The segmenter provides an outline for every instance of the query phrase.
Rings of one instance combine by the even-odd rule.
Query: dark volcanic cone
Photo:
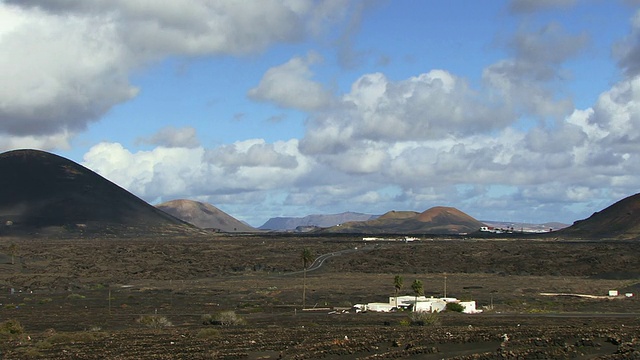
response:
[[[161,211],[94,172],[70,160],[43,151],[31,150],[16,150],[0,154],[0,226],[6,228],[35,229],[49,227],[103,227],[111,225],[120,225],[143,228],[168,226],[189,228],[189,225]]]
[[[604,239],[608,238],[619,239],[635,239],[640,238],[640,193],[628,197],[617,202],[601,211],[595,213],[586,219],[577,221],[571,226],[554,233],[563,235],[594,239]]]

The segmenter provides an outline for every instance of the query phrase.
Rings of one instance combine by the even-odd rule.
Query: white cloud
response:
[[[0,132],[18,136],[41,135],[83,131],[88,122],[95,121],[113,105],[131,99],[138,91],[127,82],[128,64],[122,60],[124,49],[117,43],[115,26],[108,18],[86,18],[74,16],[60,17],[35,9],[27,10],[0,3],[0,18],[12,17],[13,21],[7,27],[0,25],[0,51],[3,55],[0,59],[0,81],[3,85],[0,89]]]
[[[482,94],[470,88],[464,79],[459,78],[443,70],[433,70],[427,73],[396,82],[390,81],[381,73],[367,74],[362,76],[352,85],[350,93],[344,95],[341,103],[329,111],[319,113],[312,119],[302,143],[302,151],[308,154],[336,154],[344,152],[356,142],[363,141],[390,143],[397,141],[420,141],[451,137],[467,136],[478,133],[488,133],[504,127],[514,120],[507,111],[494,104]]]
[[[567,34],[560,25],[552,23],[532,32],[519,31],[508,43],[508,48],[513,53],[513,57],[501,60],[485,68],[483,72],[483,79],[487,88],[504,102],[504,105],[525,116],[560,119],[571,113],[575,109],[571,99],[567,97],[563,98],[559,96],[562,92],[564,82],[569,74],[561,67],[563,63],[582,52],[585,48],[589,41],[589,37],[584,33],[576,35]]]
[[[71,148],[70,140],[75,135],[67,132],[61,132],[53,135],[35,136],[10,136],[0,135],[0,151],[6,151],[18,149],[40,149],[44,150],[53,148],[66,150]]]
[[[297,149],[296,143],[291,143],[279,142],[275,144],[267,144],[262,140],[248,140],[235,143],[231,145],[226,145],[213,149],[208,150],[206,156],[207,161],[220,167],[234,172],[241,168],[266,168],[293,169],[297,168],[299,164],[297,159],[299,156]]]
[[[147,138],[140,138],[139,141],[146,144],[156,145],[166,147],[177,147],[194,148],[200,145],[197,136],[195,128],[191,127],[176,128],[172,126],[168,126],[161,129],[155,134]]]
[[[254,100],[263,101],[270,101],[284,108],[291,108],[309,111],[318,110],[327,106],[331,101],[332,96],[330,92],[324,89],[322,85],[312,80],[312,73],[308,67],[315,63],[321,61],[319,55],[312,53],[305,58],[295,57],[284,64],[270,69],[266,72],[257,87],[253,88],[248,92],[248,96]]]
[[[155,2],[139,0],[95,0],[77,1],[55,0],[0,1],[0,69],[0,84],[0,133],[21,136],[50,135],[60,133],[75,133],[85,130],[88,124],[97,120],[114,106],[132,99],[139,91],[128,82],[132,71],[169,56],[243,55],[262,51],[274,43],[295,42],[318,33],[318,25],[341,21],[346,14],[343,2],[331,0],[317,2],[310,0],[263,0],[258,7],[254,2],[219,0],[215,1],[195,0],[180,0],[169,2]]]
[[[623,70],[628,77],[640,75],[640,10],[636,10],[631,22],[631,32],[626,38],[614,45],[613,51],[618,60],[618,64]]]
[[[131,152],[118,143],[101,143],[91,148],[84,156],[83,165],[95,171],[137,195],[149,201],[161,198],[166,199],[180,197],[264,191],[271,190],[294,183],[296,179],[309,170],[308,160],[302,158],[297,150],[297,140],[267,144],[260,140],[247,140],[233,145],[213,149],[176,147],[158,147],[150,151]]]

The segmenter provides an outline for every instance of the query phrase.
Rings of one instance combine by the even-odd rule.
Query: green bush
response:
[[[173,325],[166,317],[158,315],[142,315],[137,321],[141,324],[145,326],[150,328],[157,329],[173,326]]]
[[[437,313],[421,312],[412,312],[409,316],[410,324],[416,326],[434,326],[440,324],[440,319]]]
[[[464,306],[458,303],[457,303],[450,302],[446,304],[446,309],[447,311],[458,312],[460,313],[464,311]]]
[[[0,323],[0,335],[12,337],[17,337],[24,334],[24,329],[21,324],[16,320],[10,319]]]
[[[203,324],[208,325],[220,325],[224,326],[237,325],[242,325],[246,323],[244,319],[239,316],[233,311],[224,311],[214,314],[207,314],[202,317]]]
[[[196,336],[198,338],[202,339],[215,338],[219,336],[221,332],[217,329],[213,328],[207,328],[205,329],[201,329]]]

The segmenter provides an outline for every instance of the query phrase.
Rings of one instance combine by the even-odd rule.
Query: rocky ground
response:
[[[640,358],[640,305],[635,297],[601,298],[590,299],[570,296],[548,296],[541,293],[606,295],[612,289],[630,293],[638,289],[640,245],[634,242],[577,242],[516,240],[425,239],[419,242],[364,244],[361,239],[344,237],[215,236],[189,239],[157,238],[72,240],[35,238],[0,238],[0,350],[6,359],[280,359],[375,359],[380,358],[435,359],[566,358],[599,359]],[[402,275],[405,284],[400,293],[411,294],[410,284],[415,278],[424,282],[426,295],[443,296],[445,280],[448,296],[476,300],[484,312],[476,315],[442,313],[419,326],[411,322],[411,313],[356,313],[346,310],[356,303],[385,301],[394,293],[393,276]],[[302,311],[303,276],[300,252],[306,247],[316,255],[342,252],[328,259],[319,270],[309,272],[305,281],[307,306],[316,310]],[[238,318],[224,325],[204,320],[229,312]]]

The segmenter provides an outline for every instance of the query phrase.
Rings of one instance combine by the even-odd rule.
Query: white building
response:
[[[482,312],[482,310],[477,310],[475,301],[461,301],[455,298],[439,298],[420,296],[417,297],[413,296],[398,296],[397,299],[393,296],[389,298],[389,304],[396,306],[400,309],[414,309],[419,312],[440,312],[445,310],[448,303],[457,303],[463,306],[463,313],[473,314]]]

